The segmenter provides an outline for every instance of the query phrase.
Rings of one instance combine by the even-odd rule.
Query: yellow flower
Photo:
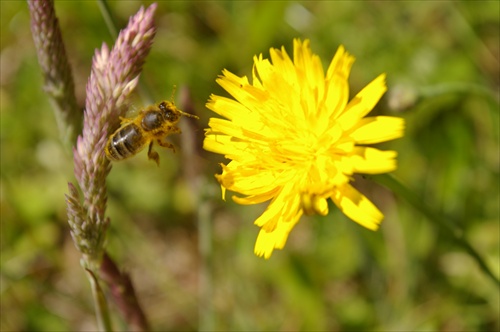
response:
[[[216,176],[221,185],[224,199],[226,189],[244,195],[231,197],[239,204],[256,204],[271,200],[266,210],[254,223],[261,228],[255,246],[255,254],[269,259],[274,249],[282,249],[291,230],[303,214],[328,215],[327,198],[331,199],[341,211],[351,219],[369,229],[376,231],[384,215],[363,195],[350,185],[353,173],[377,174],[396,170],[396,151],[382,151],[365,145],[387,141],[403,136],[404,119],[385,116],[366,117],[386,91],[385,74],[379,76],[348,102],[349,85],[347,81],[354,58],[345,51],[343,46],[339,47],[325,75],[319,57],[311,52],[308,39],[303,42],[296,39],[294,43],[294,57],[293,62],[284,49],[270,49],[271,61],[255,56],[252,83],[245,77],[238,77],[226,70],[216,81],[235,99],[212,95],[206,106],[226,119],[210,118],[203,149],[221,154],[232,161],[222,167],[222,174]]]

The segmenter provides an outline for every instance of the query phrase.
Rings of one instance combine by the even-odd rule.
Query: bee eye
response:
[[[159,107],[162,112],[166,112],[167,110],[165,102],[163,102],[159,104]]]
[[[173,122],[177,122],[179,118],[180,115],[177,110],[173,104],[166,104],[165,102],[161,102],[163,103],[160,103],[159,107],[161,111],[164,121]]]
[[[165,112],[165,119],[169,121],[171,121],[175,119],[175,116],[173,112],[169,110]]]

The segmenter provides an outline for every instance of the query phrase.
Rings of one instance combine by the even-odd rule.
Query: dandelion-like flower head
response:
[[[216,176],[221,185],[224,198],[226,189],[244,195],[231,197],[239,204],[254,204],[270,201],[266,210],[255,222],[261,229],[255,245],[255,254],[269,258],[273,250],[283,248],[290,232],[303,214],[315,214],[326,215],[328,211],[327,199],[330,198],[343,213],[366,228],[376,230],[383,218],[382,213],[364,196],[349,183],[354,173],[376,174],[393,171],[396,167],[396,151],[382,151],[366,145],[394,139],[403,136],[404,122],[401,118],[384,116],[366,117],[386,91],[385,74],[381,74],[357,94],[352,100],[348,101],[348,78],[354,58],[340,46],[325,75],[320,58],[312,53],[308,41],[294,40],[293,62],[284,49],[270,49],[271,61],[260,56],[254,58],[252,83],[245,77],[238,77],[225,69],[217,81],[234,99],[212,95],[207,104],[208,108],[226,119],[211,118],[204,142],[205,150],[222,154],[231,161],[226,165],[222,165],[222,174]]]

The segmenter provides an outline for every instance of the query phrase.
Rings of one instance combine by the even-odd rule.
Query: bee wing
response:
[[[140,110],[140,109],[135,106],[131,105],[125,113],[125,118],[134,118],[139,114]]]

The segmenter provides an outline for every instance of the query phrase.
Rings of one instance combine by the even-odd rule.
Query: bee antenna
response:
[[[171,98],[171,102],[175,104],[174,101],[174,96],[176,92],[177,86],[175,85],[173,85],[173,88]]]
[[[179,110],[179,111],[181,114],[181,115],[192,118],[199,119],[199,117],[193,114],[187,113]]]

